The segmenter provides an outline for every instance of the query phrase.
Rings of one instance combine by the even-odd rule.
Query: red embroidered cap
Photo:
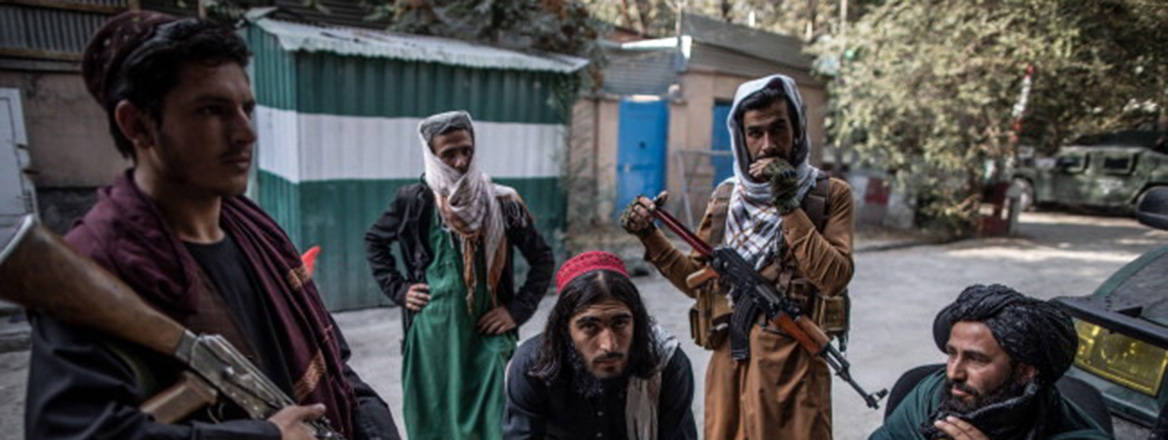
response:
[[[563,263],[557,274],[557,295],[571,281],[580,275],[591,271],[601,269],[615,271],[627,277],[628,273],[622,260],[612,253],[601,251],[590,251],[578,255]]]

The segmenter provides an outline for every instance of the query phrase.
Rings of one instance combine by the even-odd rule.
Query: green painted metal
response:
[[[392,117],[419,117],[453,109],[466,109],[478,119],[499,122],[542,123],[565,123],[565,116],[549,105],[553,83],[566,79],[566,75],[516,70],[478,69],[430,63],[408,62],[394,59],[341,56],[325,53],[295,53],[298,97],[295,110],[300,112],[342,115]]]
[[[435,63],[340,55],[320,52],[285,52],[275,37],[253,25],[246,32],[248,43],[254,55],[256,100],[261,105],[306,113],[386,117],[420,117],[453,109],[466,109],[479,120],[501,122],[566,124],[568,116],[552,105],[552,92],[573,77],[568,74],[506,69],[480,69]]]
[[[296,100],[296,73],[294,55],[282,50],[276,37],[266,33],[257,27],[251,26],[246,28],[245,37],[253,54],[252,60],[254,75],[252,79],[257,102],[262,105],[283,109],[294,109]]]
[[[322,250],[316,264],[314,278],[328,309],[335,311],[389,304],[373,280],[365,259],[364,234],[386,209],[400,187],[418,182],[412,179],[370,180],[334,180],[305,182],[293,184],[278,176],[260,171],[260,204],[287,232],[300,251],[319,244]],[[557,238],[565,222],[566,203],[557,178],[532,178],[528,179],[496,179],[497,183],[514,187],[527,204],[541,233],[558,255],[562,255],[562,246]],[[521,257],[516,259],[518,276],[525,274],[527,265]]]
[[[260,169],[256,174],[258,185],[255,191],[259,205],[283,228],[291,241],[302,251],[308,248],[303,247],[300,237],[301,227],[300,199],[299,190],[297,185],[280,176]]]
[[[467,109],[477,120],[516,123],[567,124],[568,116],[552,105],[554,93],[574,78],[569,74],[501,69],[481,69],[432,63],[309,52],[285,52],[276,37],[253,25],[243,32],[253,53],[254,89],[259,105],[304,113],[376,117],[419,117],[456,108]],[[321,246],[314,276],[326,305],[333,311],[387,304],[370,274],[365,258],[363,236],[368,227],[380,216],[400,186],[417,182],[413,179],[339,180],[292,182],[267,171],[259,170],[257,194],[260,204],[286,231],[293,242],[301,251],[316,244]],[[558,255],[562,255],[562,241],[559,236],[563,229],[566,201],[556,177],[496,179],[498,183],[515,187],[526,201],[543,235]],[[526,273],[526,263],[517,257],[517,273]]]

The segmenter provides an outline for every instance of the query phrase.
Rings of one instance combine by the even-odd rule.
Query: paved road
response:
[[[933,344],[930,332],[933,315],[969,284],[1001,282],[1038,297],[1088,294],[1118,267],[1159,244],[1168,243],[1168,232],[1154,231],[1126,218],[1083,216],[1051,213],[1023,214],[1019,237],[969,240],[947,244],[856,254],[856,273],[850,288],[853,300],[853,331],[848,353],[856,379],[871,390],[890,386],[903,371],[918,365],[944,361]],[[354,351],[352,366],[391,403],[395,420],[401,421],[400,353],[399,349],[400,315],[397,309],[375,309],[336,315]],[[690,302],[666,281],[655,275],[635,279],[652,314],[661,324],[684,340],[683,346],[694,365],[697,389],[701,391],[708,354],[687,340],[688,329],[685,316]],[[27,353],[0,354],[0,417],[0,440],[20,437]],[[836,439],[863,439],[880,424],[882,412],[869,410],[846,384],[835,380],[833,392]],[[549,297],[541,304],[540,311],[520,330],[524,338],[538,332],[555,298]],[[700,424],[703,405],[700,396],[693,405]],[[1138,438],[1128,433],[1117,438]]]

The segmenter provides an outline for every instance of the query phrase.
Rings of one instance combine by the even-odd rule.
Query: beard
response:
[[[1025,391],[1029,381],[1021,381],[1019,372],[1015,367],[1002,385],[986,394],[982,394],[963,382],[956,382],[946,378],[942,401],[939,407],[942,411],[961,414],[971,412],[980,408],[999,403],[1021,396]],[[973,400],[968,402],[951,394],[954,387],[972,396]]]
[[[193,159],[182,153],[183,146],[174,135],[165,131],[160,126],[155,130],[157,141],[156,152],[158,163],[155,164],[156,171],[170,186],[180,188],[189,193],[200,196],[229,197],[241,195],[246,192],[247,184],[247,173],[243,173],[242,181],[236,177],[230,178],[210,177],[206,171],[216,172],[218,157]]]
[[[952,416],[964,420],[983,432],[988,438],[999,440],[1034,438],[1034,433],[1043,431],[1044,421],[1040,415],[1044,413],[1040,407],[1044,401],[1043,396],[1050,396],[1039,389],[1038,383],[1033,380],[1023,381],[1019,380],[1018,370],[1014,370],[1003,384],[996,389],[983,395],[978,394],[964,383],[946,380],[941,402],[937,408],[918,429],[925,439],[945,439],[950,438],[933,425],[933,421]],[[951,391],[953,386],[972,395],[972,402],[967,402],[953,396]]]
[[[570,343],[566,350],[568,363],[571,367],[571,386],[575,392],[589,399],[594,399],[622,391],[627,384],[627,372],[615,377],[602,379],[595,376],[588,368],[584,360]]]

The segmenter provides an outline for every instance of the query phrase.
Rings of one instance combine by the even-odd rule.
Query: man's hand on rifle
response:
[[[762,176],[769,181],[772,197],[772,203],[778,210],[780,214],[786,215],[800,206],[797,198],[799,186],[798,181],[798,171],[787,161],[780,158],[774,158],[767,163],[762,171]]]
[[[643,237],[654,231],[656,227],[653,222],[653,212],[659,204],[663,204],[667,198],[668,194],[664,191],[657,196],[656,202],[642,195],[637,197],[627,206],[622,214],[620,221],[620,225],[628,232],[639,237]]]
[[[318,419],[324,415],[326,409],[323,404],[315,404],[308,406],[289,406],[282,409],[271,416],[267,420],[277,426],[281,434],[281,440],[315,440],[314,434],[306,423]]]
[[[428,304],[430,298],[428,285],[423,283],[410,285],[405,295],[405,307],[414,312],[418,312]]]

